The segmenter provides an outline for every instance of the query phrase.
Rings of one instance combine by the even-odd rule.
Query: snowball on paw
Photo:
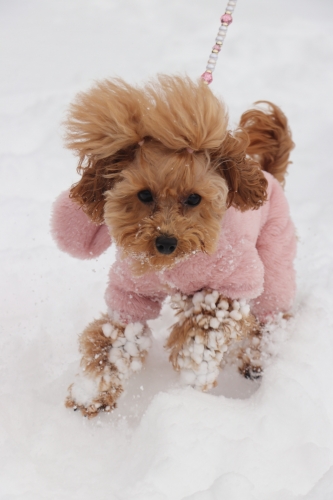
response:
[[[124,373],[123,374],[128,372],[128,361],[123,358],[119,358],[121,359],[116,360],[115,365],[120,373]]]
[[[127,325],[125,329],[124,334],[127,340],[132,341],[130,342],[135,342],[136,335],[137,336],[138,336],[142,334],[143,330],[143,326],[141,323],[137,322],[135,323],[131,323]]]
[[[245,305],[241,305],[240,311],[243,317],[247,317],[248,316],[250,312],[250,308],[249,304],[243,304]]]
[[[212,372],[214,372],[215,373],[217,368],[216,361],[217,360],[210,360],[207,364],[207,371],[211,373]],[[218,374],[218,371],[217,372]]]
[[[129,341],[124,345],[124,349],[129,355],[134,357],[138,355],[139,353],[139,351],[135,343]]]
[[[219,371],[220,370],[216,369],[213,371],[208,373],[207,376],[207,383],[212,386],[217,379],[217,378],[219,374]]]
[[[211,307],[215,308],[215,302],[216,304],[217,298],[211,293],[210,293],[205,296],[205,303]]]
[[[237,311],[240,309],[240,303],[236,300],[235,299],[232,303],[232,308]]]
[[[191,357],[196,364],[199,365],[201,364],[203,357],[203,355],[202,354],[194,353],[191,356]]]
[[[76,402],[77,405],[89,406],[92,402],[99,394],[99,389],[100,377],[96,378],[92,378],[83,374],[81,371],[75,378],[70,390],[72,399]]]
[[[217,310],[216,313],[216,318],[221,321],[222,320],[227,316],[227,312],[224,310]]]
[[[219,328],[219,324],[220,324],[219,320],[216,318],[211,318],[210,322],[209,324],[211,328],[215,329],[215,330]]]
[[[141,370],[142,366],[142,362],[138,359],[133,359],[133,361],[131,363],[130,367],[133,372],[137,372],[137,371]]]
[[[193,304],[196,305],[203,303],[205,298],[202,292],[198,292],[193,295],[192,300]]]
[[[203,343],[195,343],[193,347],[193,352],[198,353],[196,354],[200,354],[202,355],[203,353],[205,348]]]
[[[112,347],[110,350],[108,358],[111,363],[115,363],[116,361],[122,357],[123,353],[122,349],[116,347]]]
[[[230,315],[230,317],[236,321],[240,321],[242,319],[242,315],[240,311],[235,309],[231,311],[229,315]]]
[[[102,330],[105,337],[111,337],[111,333],[113,332],[113,328],[111,324],[110,323],[106,323],[102,325]]]
[[[185,370],[185,369],[181,371],[181,375],[180,380],[183,385],[192,385],[195,383],[196,379],[196,375],[193,370]]]
[[[228,301],[227,301],[223,299],[219,302],[219,303],[218,307],[226,311],[229,309],[229,305]]]
[[[183,359],[183,367],[187,369],[191,368],[193,365],[192,361],[189,357],[185,357],[181,359]]]
[[[202,374],[206,374],[208,371],[208,363],[204,361],[202,362],[201,362],[199,366],[197,371],[200,375]]]

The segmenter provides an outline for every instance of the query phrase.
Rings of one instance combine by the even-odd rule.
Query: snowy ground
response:
[[[61,125],[67,106],[77,91],[88,88],[95,79],[117,75],[138,83],[159,72],[186,72],[195,79],[204,69],[225,5],[219,0],[126,0],[13,0],[0,3],[1,63],[0,98],[1,237],[1,325],[0,500],[78,499],[143,500],[333,500],[333,335],[332,192],[333,170],[331,165],[333,62],[332,0],[239,0],[218,65],[212,89],[224,98],[229,107],[232,125],[253,101],[266,98],[280,105],[289,118],[296,144],[286,190],[299,236],[297,296],[293,321],[275,331],[274,356],[261,385],[242,380],[232,369],[221,375],[218,388],[209,395],[178,387],[177,376],[171,369],[162,345],[173,317],[166,306],[164,317],[154,323],[155,344],[145,370],[134,379],[115,413],[89,421],[63,407],[63,400],[78,365],[77,335],[90,320],[104,310],[103,295],[113,249],[94,262],[78,262],[58,250],[49,235],[49,216],[53,199],[76,179],[74,158],[62,148]]]

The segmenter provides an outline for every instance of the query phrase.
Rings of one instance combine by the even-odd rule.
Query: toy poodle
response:
[[[161,76],[142,87],[132,86],[119,79],[107,80],[97,84],[88,92],[79,94],[68,113],[66,145],[78,154],[80,180],[55,201],[52,220],[52,233],[61,249],[80,259],[96,258],[114,242],[117,248],[117,258],[110,271],[106,295],[107,313],[87,326],[80,337],[81,371],[70,388],[66,404],[90,417],[113,409],[131,374],[140,370],[151,344],[150,331],[146,321],[156,318],[166,297],[171,296],[171,304],[176,310],[176,320],[167,342],[172,364],[181,374],[182,382],[201,390],[208,390],[216,385],[219,371],[230,353],[244,377],[256,378],[261,375],[260,345],[263,325],[278,313],[289,312],[295,292],[295,275],[293,264],[296,248],[296,238],[283,188],[289,155],[293,145],[286,118],[278,107],[268,102],[243,114],[238,128],[233,132],[228,129],[228,116],[224,105],[201,79],[197,83],[186,77]]]

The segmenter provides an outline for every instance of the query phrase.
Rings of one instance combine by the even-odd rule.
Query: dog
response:
[[[238,128],[232,132],[228,129],[228,115],[223,102],[217,98],[203,81],[163,75],[141,87],[132,86],[119,79],[102,81],[87,92],[79,94],[70,108],[67,123],[66,145],[78,155],[80,180],[55,201],[52,218],[52,234],[61,249],[80,259],[96,258],[114,242],[117,248],[117,259],[111,268],[105,297],[108,311],[85,329],[80,338],[81,372],[70,388],[66,405],[90,417],[113,409],[131,374],[141,368],[151,343],[148,320],[158,317],[164,299],[169,295],[177,314],[167,345],[173,366],[180,371],[184,382],[198,389],[208,390],[216,385],[218,374],[229,352],[237,360],[238,368],[245,377],[254,378],[261,376],[260,345],[263,325],[278,313],[288,313],[295,295],[295,274],[293,264],[296,248],[296,238],[283,188],[290,151],[294,146],[285,116],[278,107],[268,102],[255,103],[264,107],[251,109],[243,114]]]

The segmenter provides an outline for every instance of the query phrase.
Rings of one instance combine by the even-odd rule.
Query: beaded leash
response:
[[[236,0],[229,0],[226,9],[225,13],[221,17],[221,25],[218,32],[215,42],[206,67],[206,71],[200,76],[208,86],[213,80],[212,74],[215,68],[219,53],[222,47],[227,31],[228,27],[232,22],[232,14],[236,5]]]

